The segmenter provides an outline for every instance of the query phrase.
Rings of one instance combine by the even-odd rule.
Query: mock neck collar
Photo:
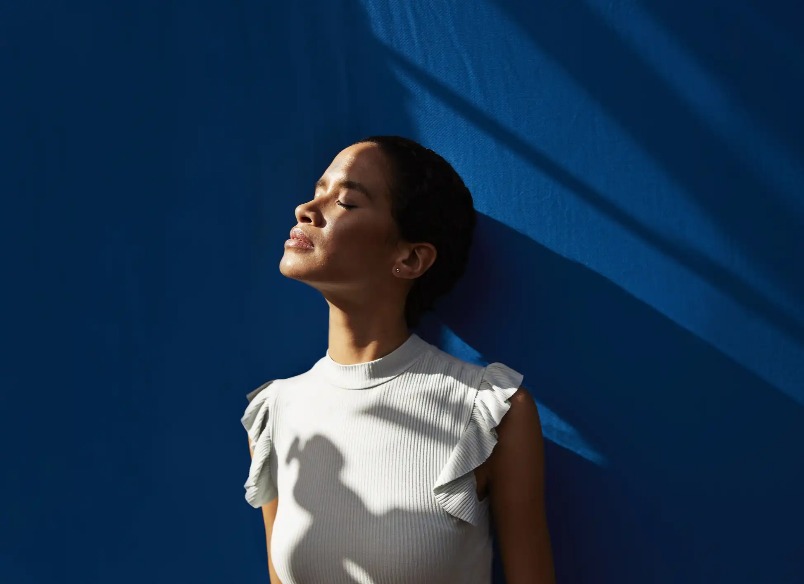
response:
[[[338,363],[331,358],[328,349],[325,355],[315,364],[314,368],[326,381],[335,386],[346,389],[367,389],[384,383],[399,375],[409,368],[425,351],[429,347],[429,343],[420,338],[416,333],[411,333],[407,340],[391,352],[380,358],[366,362],[346,365]]]

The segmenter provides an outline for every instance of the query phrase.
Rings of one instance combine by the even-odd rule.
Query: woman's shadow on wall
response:
[[[480,216],[471,264],[451,299],[439,307],[439,318],[463,340],[489,360],[508,360],[525,375],[524,384],[544,407],[542,421],[547,442],[547,506],[559,582],[791,582],[803,547],[799,530],[804,518],[799,500],[804,487],[804,407],[603,277],[540,246],[514,230],[486,216]],[[519,252],[513,256],[497,250],[500,241]],[[590,444],[598,456],[587,456]],[[567,439],[566,424],[574,430]]]

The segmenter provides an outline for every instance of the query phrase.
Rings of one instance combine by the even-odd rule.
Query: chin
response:
[[[279,262],[279,272],[284,276],[291,278],[297,278],[304,271],[299,269],[299,266],[288,265],[286,261],[283,260]]]
[[[306,276],[309,276],[309,271],[304,261],[297,258],[289,257],[286,253],[279,262],[279,272],[286,277],[302,281],[306,280]]]

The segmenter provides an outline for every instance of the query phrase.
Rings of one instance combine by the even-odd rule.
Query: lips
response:
[[[290,238],[293,239],[298,240],[305,243],[306,245],[313,246],[313,244],[309,237],[298,227],[293,227],[290,232]]]

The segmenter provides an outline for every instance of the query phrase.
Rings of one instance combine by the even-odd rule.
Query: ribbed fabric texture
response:
[[[478,501],[474,471],[490,454],[497,440],[495,429],[511,405],[509,399],[521,384],[523,375],[499,362],[483,367],[455,358],[413,333],[401,346],[377,360],[346,366],[332,360],[328,352],[308,371],[292,378],[271,380],[246,395],[250,402],[241,420],[252,441],[254,452],[245,487],[247,500],[255,509],[279,496],[279,503],[270,546],[271,558],[282,584],[380,584],[441,583],[490,584],[492,555],[488,498]]]

